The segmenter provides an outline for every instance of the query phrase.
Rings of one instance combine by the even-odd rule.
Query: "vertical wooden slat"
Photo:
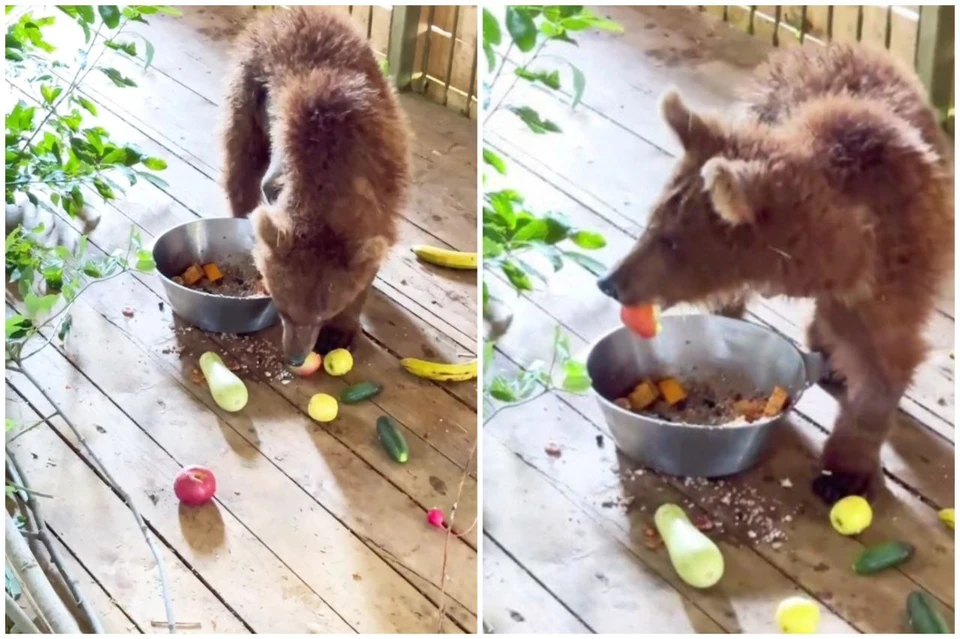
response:
[[[417,35],[421,6],[393,6],[390,22],[389,42],[387,52],[387,56],[390,75],[395,85],[400,91],[409,87],[412,81],[415,67],[415,56],[417,44]]]
[[[458,17],[453,62],[450,77],[451,86],[458,91],[448,93],[449,106],[464,112],[468,112],[469,102],[475,94],[474,86],[477,63],[477,10],[476,5],[462,6]]]
[[[371,7],[372,13],[370,24],[370,34],[369,38],[371,45],[376,52],[386,55],[389,47],[392,9],[387,9],[379,6]]]
[[[432,100],[443,104],[447,79],[447,67],[449,58],[453,49],[451,34],[454,28],[455,6],[438,6],[435,13],[433,25],[429,35],[430,43],[430,53],[428,57],[426,70],[427,80],[425,95]]]
[[[921,6],[920,11],[916,65],[917,73],[927,90],[932,104],[944,117],[951,104],[951,98],[954,70],[954,6]]]
[[[748,33],[751,31],[751,22],[752,12],[750,7],[739,5],[729,5],[727,13],[727,22],[736,28]]]
[[[724,18],[726,11],[726,5],[710,5],[708,6],[704,6],[703,8],[705,12],[716,16],[722,19]]]
[[[806,21],[807,25],[804,38],[804,45],[808,44],[811,46],[821,46],[827,42],[829,38],[829,31],[830,9],[826,6],[807,6],[806,11]]]
[[[427,68],[431,54],[432,34],[432,29],[437,7],[431,5],[427,12],[425,27],[422,32],[418,27],[418,49],[420,53],[420,59],[417,60],[415,68],[419,70],[419,75],[416,90],[421,93],[425,92],[428,84],[427,79]],[[422,46],[419,42],[422,37]]]
[[[888,6],[862,6],[862,20],[860,40],[862,43],[878,48],[886,48],[887,34],[887,22]]]
[[[369,6],[350,6],[351,15],[351,19],[356,26],[357,26],[361,33],[368,37],[368,24],[370,15]]]
[[[445,106],[449,104],[450,90],[454,67],[454,56],[456,49],[458,31],[460,14],[460,7],[455,5],[453,14],[452,27],[450,34],[450,41],[449,54],[447,64],[445,71],[445,81],[442,102]]]
[[[891,10],[890,42],[889,49],[895,56],[907,64],[911,68],[915,67],[919,21],[919,6],[893,6]]]
[[[856,42],[858,39],[858,34],[860,22],[860,7],[856,6],[833,6],[832,39],[839,42]]]

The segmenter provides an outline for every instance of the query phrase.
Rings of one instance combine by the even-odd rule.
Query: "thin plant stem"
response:
[[[79,589],[75,580],[67,568],[58,547],[51,541],[43,514],[41,505],[35,500],[29,498],[30,491],[28,482],[22,470],[8,449],[6,457],[8,472],[14,477],[27,494],[19,497],[31,519],[33,531],[46,549],[57,569],[60,573],[72,597],[87,619],[93,634],[104,634],[104,629],[97,615]]]
[[[61,410],[60,417],[72,432],[88,456],[131,512],[157,564],[168,629],[171,634],[175,633],[176,628],[165,565],[157,547],[142,516],[129,495],[114,478],[75,425]],[[51,405],[57,406],[56,402],[42,386],[37,378],[17,361],[14,368],[7,364],[8,370],[13,370],[23,375]]]
[[[27,427],[21,430],[11,437],[6,440],[6,446],[8,447],[21,436],[41,425],[47,423],[50,419],[58,414],[56,411],[49,416],[39,420]]]
[[[34,623],[26,614],[16,601],[13,599],[9,593],[5,593],[5,613],[10,619],[19,632],[25,634],[40,634],[39,630]]]
[[[447,564],[449,543],[456,515],[457,510],[462,493],[466,478],[469,473],[469,468],[477,449],[479,434],[477,439],[474,443],[462,473],[457,493],[457,497],[452,506],[449,523],[444,540],[444,547],[441,570],[441,580],[439,600],[438,633],[442,633],[445,614],[445,591],[447,576]]]

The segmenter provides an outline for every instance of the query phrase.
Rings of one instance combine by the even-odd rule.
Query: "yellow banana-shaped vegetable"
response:
[[[413,252],[423,261],[440,266],[457,269],[475,270],[478,265],[478,258],[477,253],[471,253],[455,251],[441,248],[424,245],[417,245],[412,248]]]
[[[465,381],[475,378],[478,372],[476,359],[466,363],[454,364],[431,362],[414,358],[404,358],[400,363],[411,374],[436,381]]]
[[[954,508],[948,508],[940,511],[938,515],[940,520],[952,530],[955,529],[955,512]]]

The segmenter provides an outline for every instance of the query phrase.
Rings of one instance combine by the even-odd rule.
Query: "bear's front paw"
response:
[[[827,471],[813,480],[811,487],[814,494],[818,496],[826,505],[831,505],[843,498],[852,495],[862,496],[871,501],[875,497],[879,484],[879,475],[875,473],[865,474]]]
[[[316,346],[316,351],[322,355],[325,355],[331,351],[340,348],[345,348],[350,349],[353,343],[357,333],[357,328],[349,328],[341,326],[330,325],[322,328],[319,334]]]

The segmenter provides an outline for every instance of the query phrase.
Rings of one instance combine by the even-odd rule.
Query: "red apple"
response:
[[[216,480],[211,470],[201,466],[194,465],[183,468],[176,476],[174,484],[175,494],[182,503],[189,506],[200,506],[208,502],[213,498],[216,491]]]
[[[301,366],[294,367],[290,367],[291,372],[302,377],[308,377],[312,375],[321,368],[322,362],[322,356],[315,352],[311,352],[306,358],[304,362]]]
[[[655,337],[661,331],[660,316],[660,310],[658,306],[650,304],[646,304],[632,307],[623,307],[621,311],[621,319],[624,325],[641,337],[647,339]]]

